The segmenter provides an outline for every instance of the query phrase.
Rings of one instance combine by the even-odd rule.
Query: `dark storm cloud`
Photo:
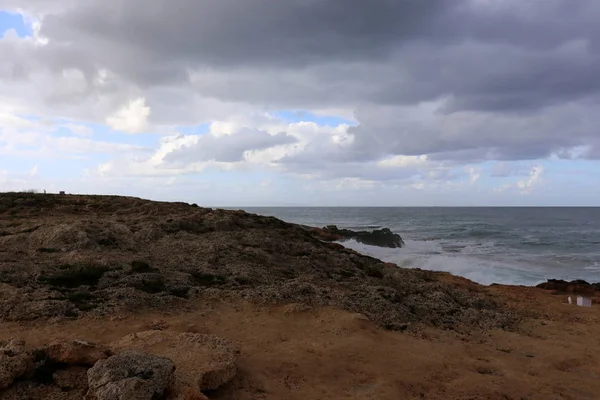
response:
[[[593,143],[600,117],[596,111],[600,92],[600,2],[596,0],[158,0],[92,0],[78,2],[53,0],[53,13],[44,17],[41,34],[50,38],[49,44],[22,54],[12,50],[14,57],[5,62],[2,71],[34,70],[34,61],[58,75],[66,68],[78,68],[91,81],[103,67],[144,94],[169,86],[184,101],[194,95],[269,109],[354,108],[360,125],[349,130],[355,137],[353,145],[336,149],[315,140],[304,153],[282,159],[282,163],[303,168],[324,157],[336,163],[367,162],[389,154],[430,155],[430,160],[453,160],[468,162],[541,158]],[[153,119],[170,113],[168,98],[149,98]],[[241,151],[235,143],[228,143],[233,152],[217,156],[225,160],[239,159]],[[89,96],[104,96],[108,88],[89,87]],[[596,157],[598,147],[591,147],[583,156]],[[204,159],[210,156],[198,150],[188,152]],[[40,1],[30,3],[32,13],[44,3]],[[3,0],[7,4],[18,4],[17,0]],[[261,143],[259,136],[247,135]]]
[[[385,104],[408,104],[453,95],[447,110],[511,111],[531,109],[597,95],[600,83],[600,27],[600,3],[594,0],[532,0],[525,2],[510,0],[372,0],[154,0],[89,0],[45,17],[41,32],[55,43],[52,52],[46,51],[44,62],[59,69],[70,65],[90,73],[94,66],[104,66],[145,87],[187,81],[189,71],[200,70],[206,77],[195,82],[197,90],[205,95],[231,100],[266,104],[301,105],[309,107],[314,103],[342,103],[353,105],[363,101]],[[247,78],[233,86],[228,80],[238,74]]]
[[[59,40],[71,40],[76,34],[81,40],[93,42],[101,46],[105,43],[118,44],[130,49],[142,49],[149,54],[163,59],[186,60],[215,65],[281,64],[296,66],[326,59],[361,60],[370,57],[384,57],[400,43],[426,33],[428,28],[450,5],[446,0],[372,0],[367,3],[362,0],[199,0],[163,0],[149,2],[145,0],[126,0],[101,1],[97,0],[85,3],[64,14],[47,16],[42,33]]]

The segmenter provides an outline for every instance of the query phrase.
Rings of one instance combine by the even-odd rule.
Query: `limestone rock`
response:
[[[55,362],[75,366],[92,366],[99,360],[108,358],[111,354],[109,349],[103,347],[95,344],[80,340],[72,340],[74,341],[63,342],[59,342],[51,344],[44,349],[46,354],[49,359]]]
[[[24,341],[13,339],[7,340],[0,340],[0,390],[5,389],[12,385],[14,380],[33,371],[34,367],[34,357],[32,353],[26,349]]]
[[[134,351],[127,351],[97,362],[87,373],[89,389],[85,399],[92,400],[149,400],[161,398],[166,390],[173,384],[175,367],[174,363],[169,359],[151,354]]]
[[[169,331],[160,331],[154,330],[130,334],[111,344],[111,348],[115,353],[127,349],[137,350],[172,359],[177,367],[175,374],[180,385],[203,390],[215,390],[235,377],[237,370],[235,363],[238,357],[239,350],[229,340],[212,335],[192,333],[181,333]]]

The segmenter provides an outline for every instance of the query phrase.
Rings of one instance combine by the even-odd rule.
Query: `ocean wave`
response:
[[[562,264],[552,263],[550,256],[541,261],[539,256],[524,256],[518,253],[508,254],[505,249],[495,254],[485,253],[494,245],[484,244],[470,248],[466,246],[458,251],[445,249],[443,244],[438,241],[425,241],[405,240],[406,246],[400,249],[391,249],[365,245],[351,240],[341,243],[345,246],[361,253],[375,257],[387,262],[394,263],[403,268],[419,268],[427,270],[448,272],[474,281],[486,285],[496,283],[500,284],[533,286],[545,281],[549,278],[568,279],[583,279],[598,281],[595,271],[600,270],[600,266],[588,263],[586,268],[582,265],[576,268],[565,268]]]

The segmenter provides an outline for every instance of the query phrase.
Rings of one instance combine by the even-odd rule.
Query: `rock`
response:
[[[346,239],[343,235],[330,232],[329,230],[317,228],[312,228],[311,227],[310,232],[319,239],[328,242],[333,242],[342,240]]]
[[[355,231],[347,229],[340,229],[333,224],[322,229],[315,228],[311,229],[311,233],[318,238],[325,241],[334,241],[354,239],[358,242],[369,245],[382,247],[395,248],[403,247],[404,243],[400,235],[394,233],[390,230],[386,228],[370,231]]]
[[[212,210],[176,203],[161,203],[126,197],[110,196],[75,196],[63,197],[0,193],[0,219],[9,218],[15,227],[1,226],[0,237],[0,274],[0,322],[41,319],[40,323],[50,320],[78,317],[87,312],[110,318],[128,313],[149,310],[161,312],[195,306],[189,298],[232,299],[279,305],[297,303],[315,307],[337,307],[367,315],[373,322],[385,327],[397,327],[407,322],[461,329],[466,325],[476,328],[505,328],[510,320],[519,322],[518,316],[501,302],[493,305],[488,300],[496,294],[472,291],[468,286],[456,287],[456,281],[443,274],[412,269],[396,273],[397,267],[381,267],[381,261],[345,248],[334,241],[346,239],[331,227],[324,230],[284,222],[275,218],[223,210]],[[429,299],[433,290],[452,294],[443,305]],[[83,231],[86,240],[70,242],[65,233]],[[77,251],[41,251],[60,247]],[[34,200],[34,205],[15,204],[21,201]],[[30,240],[38,228],[44,230]],[[318,233],[326,237],[319,241]],[[84,245],[88,238],[92,246]],[[385,245],[396,246],[402,242]]]
[[[169,324],[164,320],[155,320],[148,324],[147,328],[150,330],[161,330],[159,331],[165,330],[169,328]]]
[[[93,366],[99,360],[108,358],[111,354],[109,349],[95,344],[80,340],[73,340],[66,342],[59,342],[51,344],[44,349],[43,349],[49,359],[56,363],[77,366]]]
[[[116,352],[126,349],[131,349],[146,352],[171,359],[177,367],[175,374],[179,384],[202,390],[215,390],[235,377],[237,370],[235,363],[239,353],[237,349],[229,340],[212,335],[192,333],[181,333],[169,331],[158,331],[154,330],[130,334],[111,344],[111,349]]]
[[[35,367],[33,354],[26,349],[24,341],[13,339],[7,340],[0,340],[0,390],[6,389],[13,384],[14,380],[28,374],[32,373]]]
[[[88,389],[87,374],[87,369],[83,367],[79,366],[70,367],[56,371],[52,376],[54,383],[59,387],[64,390],[81,389]]]
[[[92,400],[149,400],[161,398],[165,392],[174,383],[175,364],[167,358],[145,353],[133,351],[128,351],[97,362],[87,373],[89,389],[85,399]]]
[[[582,280],[577,280],[569,281],[553,279],[548,279],[547,282],[542,283],[537,285],[536,287],[547,290],[552,290],[558,292],[571,293],[587,295],[593,295],[595,291],[600,291],[600,283],[591,284],[586,281]]]

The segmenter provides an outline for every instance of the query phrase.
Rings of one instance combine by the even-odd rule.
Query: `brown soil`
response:
[[[13,337],[25,340],[30,347],[42,346],[59,339],[76,339],[107,344],[130,333],[156,329],[214,334],[233,341],[240,349],[237,377],[225,387],[207,394],[210,399],[567,399],[600,399],[600,310],[596,304],[589,309],[566,304],[566,296],[537,288],[498,286],[484,287],[452,275],[400,269],[314,239],[305,230],[273,219],[232,212],[207,210],[183,204],[154,203],[136,199],[66,196],[62,198],[0,195],[0,319],[0,340]],[[23,381],[0,394],[0,399],[74,399],[82,397],[44,384]],[[56,266],[70,261],[68,269]],[[171,293],[175,287],[186,293]]]
[[[138,315],[116,316],[109,321],[86,318],[45,325],[16,323],[5,324],[0,331],[0,338],[22,337],[31,345],[42,345],[53,339],[79,338],[92,341],[109,342],[129,333],[143,331],[158,324],[173,331],[211,333],[233,340],[241,349],[237,378],[223,389],[208,394],[210,399],[232,400],[279,399],[529,399],[599,399],[598,380],[600,376],[599,338],[600,318],[597,307],[585,309],[567,305],[563,296],[554,296],[540,289],[495,287],[488,290],[503,296],[508,295],[515,302],[530,302],[526,312],[534,312],[540,316],[525,321],[518,333],[499,330],[479,331],[464,334],[433,328],[426,328],[414,334],[386,331],[359,315],[332,308],[290,312],[294,307],[259,307],[245,303],[200,302],[194,306],[195,311],[180,313],[146,313]]]

